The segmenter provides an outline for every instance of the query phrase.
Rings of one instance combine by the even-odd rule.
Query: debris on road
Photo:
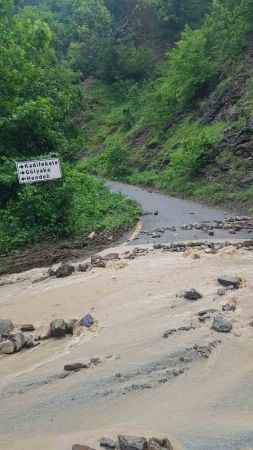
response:
[[[221,315],[218,315],[214,318],[212,326],[212,329],[218,332],[226,333],[230,333],[232,330],[233,326],[231,322],[227,320],[220,314]]]

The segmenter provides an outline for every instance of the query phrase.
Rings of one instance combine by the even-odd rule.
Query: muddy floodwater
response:
[[[181,230],[180,226],[208,220],[223,220],[227,215],[222,211],[148,192],[141,189],[113,183],[110,188],[123,191],[140,202],[147,213],[158,209],[158,215],[146,214],[141,219],[142,225],[130,242],[105,250],[102,255],[118,252],[120,259],[107,262],[106,267],[94,267],[87,273],[76,272],[65,279],[42,278],[48,269],[36,269],[26,273],[0,278],[0,318],[12,320],[18,328],[22,324],[33,324],[36,331],[56,319],[79,319],[89,312],[95,318],[95,324],[80,335],[42,341],[38,347],[23,350],[13,355],[0,355],[0,450],[70,450],[75,443],[86,444],[99,449],[98,441],[102,436],[115,437],[119,434],[169,437],[175,450],[239,450],[253,448],[253,301],[253,254],[252,247],[239,248],[234,245],[192,248],[173,253],[163,248],[154,248],[152,244],[184,239],[207,238],[206,230]],[[218,279],[221,274],[239,277],[241,282],[240,288],[222,291]],[[215,314],[220,314],[232,325],[229,333],[216,332],[212,327]],[[90,367],[66,374],[64,365],[74,363],[83,363],[91,360],[100,361]],[[195,288],[202,296],[195,302],[182,297],[181,290]],[[234,238],[227,230],[217,229],[211,239]],[[176,226],[176,231],[157,232],[153,229]],[[236,308],[223,310],[228,302]],[[237,239],[249,233],[245,231],[236,235]],[[160,233],[160,237],[154,238],[149,233]]]

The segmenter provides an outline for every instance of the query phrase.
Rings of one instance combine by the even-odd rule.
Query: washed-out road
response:
[[[110,183],[111,189],[120,190],[139,201],[146,212],[158,211],[158,215],[143,215],[141,230],[152,233],[155,228],[176,226],[177,232],[162,232],[160,238],[154,239],[148,234],[140,234],[138,239],[104,251],[102,255],[118,252],[121,260],[108,262],[106,268],[94,268],[87,273],[77,272],[65,279],[43,278],[48,269],[35,269],[26,273],[0,278],[0,318],[10,319],[17,325],[31,322],[37,330],[58,318],[69,319],[82,317],[89,312],[96,320],[95,326],[80,335],[42,341],[39,346],[13,355],[0,355],[0,450],[71,450],[73,444],[86,444],[98,449],[101,436],[115,437],[120,434],[170,437],[174,450],[239,450],[253,448],[253,329],[252,274],[253,252],[248,247],[238,248],[231,245],[210,253],[206,248],[190,249],[180,253],[155,248],[150,244],[165,241],[188,239],[207,238],[206,233],[196,230],[188,234],[178,226],[204,220],[222,220],[227,215],[221,211],[116,183]],[[220,288],[217,278],[224,273],[238,276],[243,280],[240,289],[225,291],[222,296],[217,293]],[[230,333],[219,333],[212,329],[213,318],[218,310],[233,325]],[[67,375],[63,369],[65,364],[83,362],[99,357],[99,364]],[[179,296],[181,289],[196,288],[203,297],[193,302]],[[234,311],[222,312],[223,305],[229,303],[237,306]],[[213,240],[224,237],[233,240],[233,235],[220,236],[225,230],[217,230]],[[212,310],[203,321],[199,319],[199,311]],[[139,253],[134,252],[135,247],[140,248]]]

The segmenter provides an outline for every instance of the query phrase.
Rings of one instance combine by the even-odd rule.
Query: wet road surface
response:
[[[118,182],[109,181],[105,184],[114,192],[119,192],[128,197],[138,202],[141,206],[143,210],[143,216],[141,217],[142,227],[142,231],[133,243],[147,244],[200,239],[226,239],[230,240],[234,238],[241,239],[249,239],[252,235],[246,230],[239,231],[234,235],[227,230],[221,229],[215,229],[212,237],[205,231],[193,229],[194,230],[185,230],[181,229],[182,225],[213,223],[215,220],[222,221],[227,218],[234,217],[239,214],[228,212],[221,209],[209,207],[192,201],[179,199],[158,193],[148,191],[144,189]],[[175,227],[174,231],[162,228],[171,228]],[[153,214],[158,211],[158,215]]]

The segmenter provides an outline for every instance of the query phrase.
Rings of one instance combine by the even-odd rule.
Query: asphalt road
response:
[[[206,206],[192,201],[179,199],[158,193],[154,192],[150,192],[144,189],[118,182],[108,181],[107,186],[114,192],[119,192],[128,197],[138,202],[141,206],[144,213],[141,219],[142,225],[142,231],[134,243],[146,244],[153,243],[162,243],[176,241],[181,241],[195,239],[228,239],[230,240],[234,238],[241,239],[249,239],[251,236],[247,230],[243,230],[233,235],[227,230],[219,229],[214,231],[214,236],[210,237],[207,233],[201,230],[182,230],[181,226],[185,225],[206,223],[208,221],[223,220],[230,217],[234,217],[238,214]],[[166,230],[162,232],[158,230],[169,227],[175,227],[176,231]],[[159,215],[153,215],[156,210]],[[153,232],[154,236],[150,236]]]

